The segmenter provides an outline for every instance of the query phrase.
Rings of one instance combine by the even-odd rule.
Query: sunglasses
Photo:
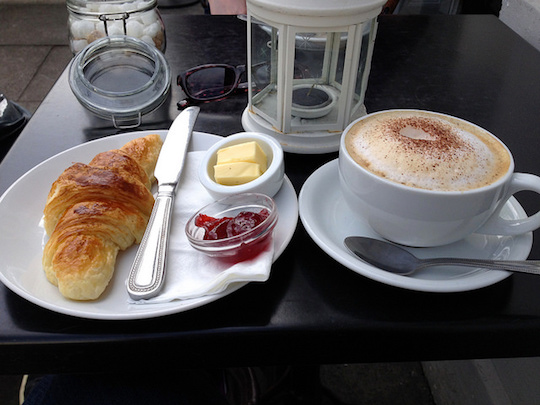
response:
[[[248,83],[245,79],[241,81],[246,72],[246,65],[233,66],[226,64],[206,64],[189,69],[177,76],[177,83],[183,90],[187,98],[177,103],[178,108],[184,108],[193,103],[204,103],[212,101],[218,101],[226,98],[236,91],[247,91],[248,87]],[[266,62],[256,64],[252,68],[252,75],[255,82],[260,84],[269,82],[270,74],[270,65]],[[307,77],[308,69],[295,66],[295,79]]]
[[[183,100],[178,103],[178,107],[186,107],[190,101],[201,102],[217,101],[227,97],[239,89],[247,91],[248,82],[240,82],[241,77],[246,73],[246,65],[235,66],[224,64],[208,64],[195,67],[180,74],[177,78],[177,83],[182,89],[189,100]]]

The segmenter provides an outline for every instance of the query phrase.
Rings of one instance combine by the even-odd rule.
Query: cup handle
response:
[[[532,191],[540,194],[540,177],[531,174],[521,173],[514,173],[505,197],[501,201],[498,207],[486,223],[475,232],[479,233],[495,235],[518,235],[530,232],[540,228],[540,211],[529,217],[511,220],[505,219],[500,216],[500,212],[510,197],[520,191]]]

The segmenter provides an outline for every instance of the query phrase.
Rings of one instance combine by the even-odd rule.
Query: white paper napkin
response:
[[[218,259],[209,257],[191,247],[185,234],[185,226],[189,218],[202,207],[214,201],[201,184],[198,177],[198,167],[205,152],[189,152],[177,191],[174,206],[169,245],[167,271],[163,289],[159,295],[151,299],[135,301],[129,298],[129,302],[135,304],[153,304],[200,297],[219,293],[225,290],[231,283],[256,281],[263,282],[267,280],[269,276],[274,253],[274,243],[269,243],[267,249],[252,259],[234,264],[224,262]]]

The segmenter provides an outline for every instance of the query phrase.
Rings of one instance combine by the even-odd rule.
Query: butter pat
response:
[[[217,161],[216,165],[228,164],[238,162],[242,162],[258,164],[262,174],[267,168],[267,157],[258,143],[254,141],[247,142],[220,149],[217,153]]]
[[[217,183],[230,186],[244,184],[258,178],[262,173],[261,167],[258,163],[246,162],[230,162],[232,163],[219,164],[214,166],[214,178]]]
[[[256,179],[266,171],[267,167],[267,156],[256,141],[249,141],[243,143],[219,149],[216,156],[217,160],[214,169],[214,178],[217,183],[224,185],[238,185],[246,183]]]

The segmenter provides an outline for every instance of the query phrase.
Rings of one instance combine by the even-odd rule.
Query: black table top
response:
[[[105,321],[76,318],[40,308],[0,285],[0,373],[65,372],[134,369],[144,365],[147,370],[170,365],[187,367],[280,364],[296,364],[535,356],[540,354],[540,277],[516,274],[499,283],[476,291],[441,294],[410,291],[381,284],[352,272],[331,259],[310,239],[300,222],[291,243],[273,267],[271,278],[265,283],[250,284],[223,299],[190,311],[153,319],[126,321]],[[540,132],[540,53],[493,16],[460,16],[383,16],[380,20],[366,100],[368,112],[394,108],[419,108],[448,113],[474,122],[498,135],[514,153],[517,171],[540,174],[540,161],[537,157]],[[64,72],[0,166],[0,192],[4,192],[15,180],[41,161],[72,146],[118,132],[106,121],[92,117],[73,97]],[[246,52],[245,23],[232,16],[177,16],[173,9],[162,11],[168,39],[166,55],[175,76],[183,70],[202,63],[245,64]],[[240,116],[247,103],[245,93],[222,101],[204,105],[195,130],[223,135],[242,131]],[[321,165],[337,157],[336,153],[320,155],[286,154],[286,171],[298,192],[309,175]],[[159,110],[145,118],[141,129],[166,129],[177,114],[176,104],[182,93],[174,85],[170,97]],[[518,196],[527,212],[539,206],[537,195]],[[540,246],[535,242],[530,259],[540,259]]]

